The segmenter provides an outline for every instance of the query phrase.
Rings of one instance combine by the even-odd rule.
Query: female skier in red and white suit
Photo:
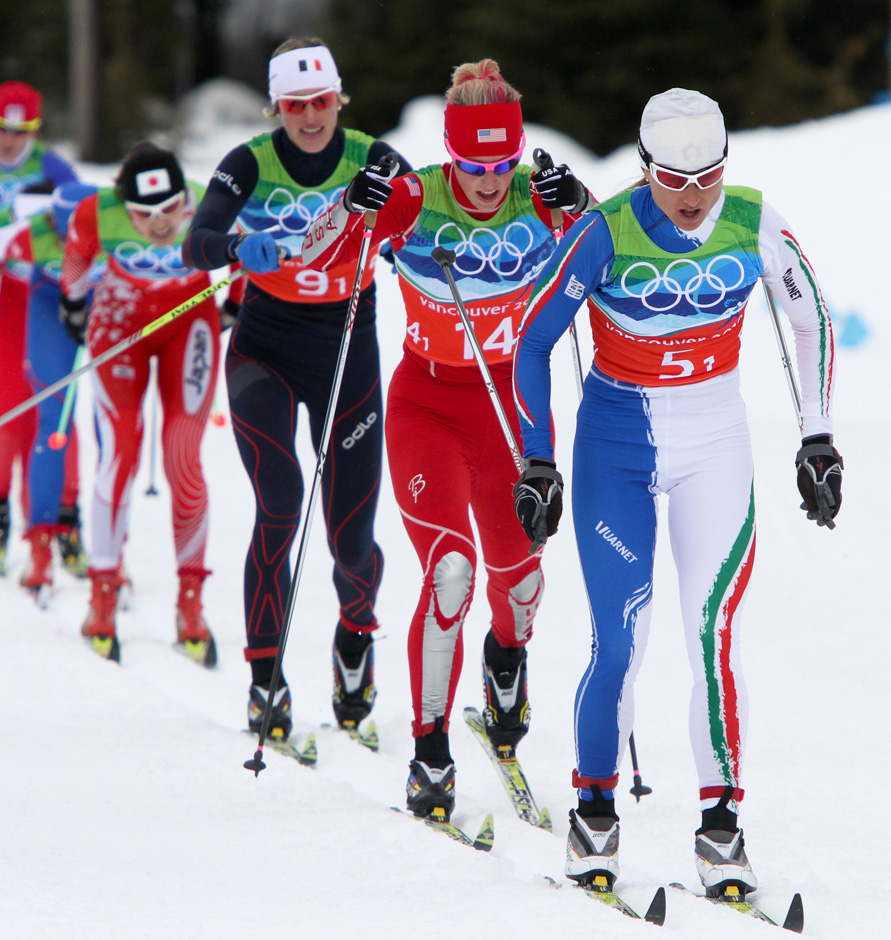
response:
[[[448,816],[454,805],[454,770],[447,737],[450,712],[463,658],[461,628],[473,594],[477,557],[469,510],[476,521],[486,565],[492,621],[484,646],[485,718],[491,740],[498,745],[515,746],[527,730],[526,651],[543,588],[539,554],[529,555],[529,544],[512,513],[510,494],[517,471],[442,271],[430,254],[439,245],[457,253],[452,270],[516,436],[519,430],[511,404],[511,358],[516,331],[535,275],[557,245],[553,228],[576,217],[555,210],[561,207],[576,213],[587,207],[590,195],[566,167],[539,173],[519,164],[525,144],[519,94],[502,79],[496,63],[486,60],[456,69],[445,112],[446,146],[453,160],[383,183],[379,168],[366,167],[354,179],[341,202],[318,221],[304,243],[303,258],[314,266],[326,268],[358,255],[365,210],[378,209],[372,243],[390,238],[408,317],[403,359],[390,382],[385,428],[390,471],[402,518],[423,567],[423,585],[408,637],[416,751],[407,785],[408,809],[422,817],[436,810]]]
[[[201,613],[201,587],[206,574],[205,554],[208,526],[208,495],[200,460],[200,446],[212,405],[219,358],[220,315],[210,297],[92,371],[100,447],[92,510],[90,573],[92,580],[91,609],[82,630],[101,654],[118,659],[115,618],[119,560],[127,531],[131,489],[138,466],[143,433],[142,404],[149,380],[150,358],[158,357],[158,386],[164,417],[162,431],[163,466],[171,488],[174,543],[180,586],[176,609],[177,642],[198,661],[209,666],[216,662],[215,644]],[[202,189],[186,183],[175,154],[145,142],[136,145],[123,161],[115,186],[81,202],[70,219],[62,276],[63,307],[69,330],[82,334],[86,324],[85,298],[90,265],[103,249],[108,255],[108,267],[95,289],[86,340],[93,358],[209,287],[209,273],[185,267],[181,255],[182,241]]]

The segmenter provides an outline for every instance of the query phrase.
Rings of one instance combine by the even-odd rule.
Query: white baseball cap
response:
[[[721,110],[715,101],[698,92],[680,88],[674,88],[650,98],[642,113],[638,145],[641,162],[644,168],[651,162],[661,166],[688,172],[709,167],[721,161],[727,155],[727,135]]]

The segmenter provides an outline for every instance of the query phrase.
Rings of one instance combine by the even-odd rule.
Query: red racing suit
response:
[[[219,362],[220,319],[212,296],[92,371],[100,450],[92,511],[91,568],[98,571],[116,569],[127,530],[131,488],[139,463],[143,432],[142,402],[149,382],[151,357],[157,357],[157,384],[163,412],[162,437],[163,467],[171,489],[174,545],[179,574],[203,574],[208,525],[208,495],[200,459],[200,445],[211,409]],[[209,273],[185,267],[181,255],[182,240],[196,205],[195,188],[190,185],[186,214],[173,245],[159,248],[140,236],[129,221],[125,207],[112,190],[103,190],[80,203],[70,219],[62,276],[62,293],[72,301],[85,297],[90,266],[102,249],[108,253],[108,267],[96,287],[89,318],[87,346],[94,358],[131,334],[141,330],[210,285]]]
[[[511,361],[514,339],[535,275],[556,247],[553,217],[530,187],[531,168],[519,166],[503,202],[494,212],[480,213],[470,208],[448,164],[428,167],[391,181],[393,194],[377,216],[371,243],[390,239],[408,315],[403,359],[390,382],[385,427],[390,473],[404,524],[420,561],[423,574],[421,593],[409,630],[408,643],[415,737],[429,733],[440,716],[446,731],[463,659],[462,626],[474,593],[477,553],[471,518],[476,522],[486,569],[492,633],[502,647],[521,647],[529,641],[543,589],[539,554],[529,555],[529,542],[515,516],[510,492],[518,473],[441,268],[430,256],[439,244],[457,252],[452,270],[515,437],[520,430],[511,401]],[[304,261],[324,271],[358,255],[364,228],[362,215],[349,214],[340,202],[315,223],[303,246]]]

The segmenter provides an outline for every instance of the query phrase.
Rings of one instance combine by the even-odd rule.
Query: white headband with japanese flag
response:
[[[339,92],[343,89],[337,68],[330,50],[324,46],[313,46],[289,50],[272,58],[269,64],[269,97],[273,103],[281,97],[299,97],[309,93],[332,90]]]

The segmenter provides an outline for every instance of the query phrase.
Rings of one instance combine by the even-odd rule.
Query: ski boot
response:
[[[30,528],[26,536],[31,546],[31,555],[28,568],[20,579],[21,586],[27,589],[39,603],[52,586],[52,525],[41,524]]]
[[[289,737],[292,729],[290,689],[286,683],[280,682],[273,699],[272,711],[266,735],[271,739],[283,741]],[[259,735],[262,729],[263,719],[269,694],[269,689],[253,683],[249,690],[248,717],[249,731]]]
[[[360,723],[371,711],[376,695],[376,690],[373,681],[374,651],[372,633],[357,633],[348,629],[338,620],[333,647],[334,690],[332,700],[333,710],[339,727],[350,732],[357,732]]]
[[[489,739],[495,748],[513,751],[528,731],[531,717],[531,710],[527,696],[527,656],[525,647],[517,648],[504,648],[499,645],[490,630],[485,640],[482,666],[483,672],[484,695],[486,703],[482,713]],[[489,665],[494,661],[496,666]]]
[[[734,831],[714,829],[706,831],[700,830],[696,831],[695,852],[695,862],[697,871],[708,896],[714,898],[732,897],[736,900],[745,900],[746,894],[756,891],[758,883],[745,852],[743,833],[741,829]]]
[[[81,628],[81,633],[87,640],[93,649],[102,657],[116,662],[120,662],[120,650],[116,632],[115,615],[117,604],[119,585],[116,571],[89,569],[88,574],[91,579],[91,593],[90,606],[87,618]]]
[[[441,767],[431,766],[422,761],[415,759],[409,763],[410,772],[406,786],[406,805],[409,812],[420,817],[431,817],[441,822],[448,822],[455,805],[455,764],[450,762]]]
[[[202,569],[180,569],[180,584],[176,610],[177,647],[200,665],[211,668],[217,664],[217,653],[214,639],[202,615],[201,592],[203,581],[209,572]]]
[[[583,885],[593,886],[610,892],[619,874],[618,854],[620,830],[618,820],[613,816],[587,817],[572,809],[569,814],[570,826],[566,849],[565,873],[568,878]]]
[[[709,898],[726,898],[743,901],[747,893],[754,892],[757,887],[757,880],[746,857],[743,834],[737,824],[737,813],[729,806],[738,795],[733,786],[726,786],[716,805],[702,811],[701,827],[695,831],[695,863],[700,879]]]
[[[82,544],[78,505],[69,507],[65,506],[60,507],[58,518],[58,525],[64,528],[58,532],[56,539],[62,562],[67,571],[77,578],[83,578],[87,577],[88,561]]]
[[[9,505],[7,499],[0,501],[0,576],[4,576],[7,572],[6,563],[7,549],[10,525]]]

